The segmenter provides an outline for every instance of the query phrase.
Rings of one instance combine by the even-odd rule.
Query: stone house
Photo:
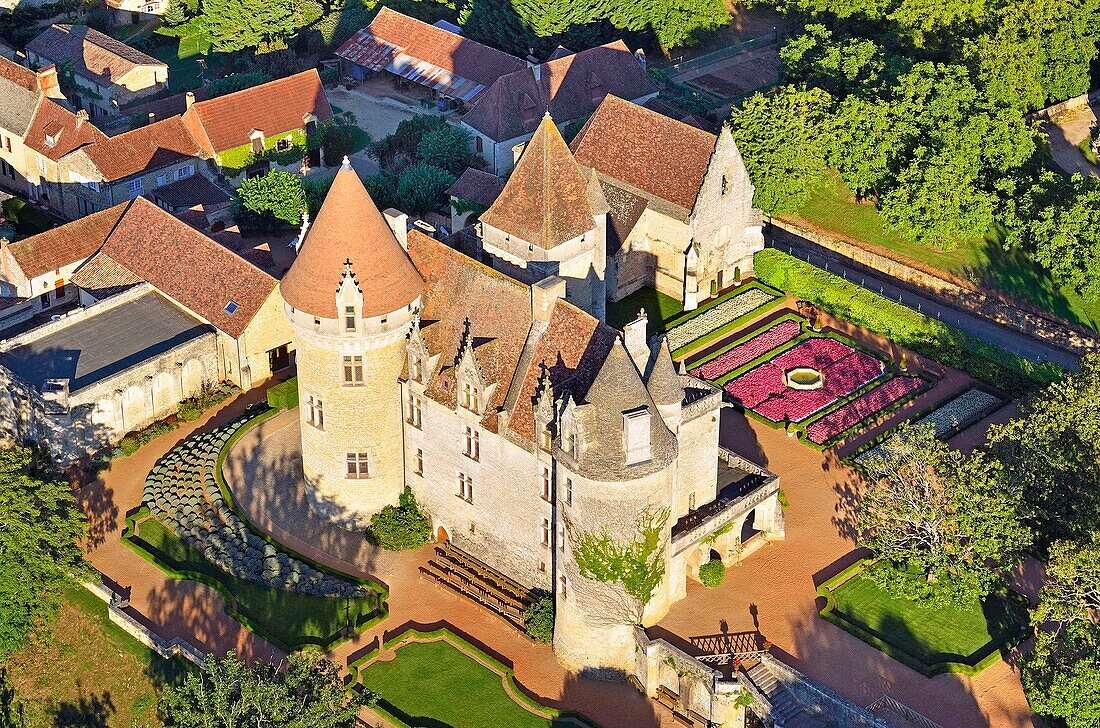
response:
[[[595,170],[611,212],[608,239],[608,298],[618,300],[645,285],[680,300],[687,309],[752,272],[753,255],[763,247],[762,212],[752,206],[754,189],[730,130],[724,126],[717,136],[609,94],[572,142],[571,148],[579,164]]]
[[[317,70],[311,69],[300,73],[204,101],[194,101],[190,95],[181,120],[207,157],[212,160],[225,177],[236,178],[243,174],[254,176],[265,174],[274,165],[296,170],[300,167],[303,159],[312,167],[321,164],[320,152],[311,142],[316,139],[318,125],[334,118]]]
[[[27,195],[30,191],[28,183],[28,158],[23,141],[34,118],[36,110],[45,98],[65,100],[58,85],[56,67],[51,66],[35,72],[5,58],[0,58],[0,187],[21,195]]]
[[[110,10],[111,20],[114,25],[119,26],[130,24],[135,25],[148,20],[155,16],[163,15],[167,10],[170,4],[170,0],[106,0],[106,5]]]
[[[478,169],[467,168],[447,191],[450,200],[451,222],[450,230],[460,231],[478,220],[483,213],[490,207],[503,190],[505,182],[500,177]]]
[[[53,24],[26,45],[27,62],[34,66],[56,65],[72,101],[78,108],[85,109],[92,118],[119,116],[122,108],[138,99],[156,94],[168,88],[168,65],[86,25]]]
[[[462,126],[473,134],[474,151],[486,161],[488,169],[498,175],[506,175],[514,165],[523,144],[532,137],[544,113],[548,112],[561,127],[582,122],[592,114],[608,93],[643,104],[657,95],[658,89],[646,71],[644,57],[633,55],[623,41],[617,41],[576,53],[557,54],[550,60],[500,77],[473,103],[462,119]]]
[[[703,382],[677,374],[664,340],[647,338],[644,318],[617,332],[566,300],[568,282],[554,275],[528,285],[415,230],[408,232],[403,215],[379,213],[350,164],[343,166],[283,283],[286,316],[293,326],[298,362],[302,467],[313,506],[339,523],[362,523],[409,487],[433,519],[434,536],[527,587],[551,591],[556,602],[555,652],[569,668],[605,667],[632,672],[636,651],[635,624],[655,624],[684,593],[700,562],[714,557],[734,561],[743,539],[750,546],[784,535],[776,476],[718,448],[720,392]],[[653,514],[657,539],[667,553],[660,583],[644,610],[610,585],[585,576],[573,548],[582,533],[605,533],[616,539],[634,540],[642,513]]]

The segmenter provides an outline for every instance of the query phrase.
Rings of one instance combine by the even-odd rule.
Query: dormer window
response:
[[[626,454],[626,465],[632,465],[645,462],[651,459],[651,416],[647,407],[623,413],[625,450]]]
[[[550,452],[552,448],[552,433],[548,424],[540,429],[539,438],[539,446],[542,451],[546,452]]]
[[[579,440],[576,431],[570,427],[564,434],[564,438],[563,449],[571,455],[575,459],[579,459]]]
[[[284,152],[289,150],[292,145],[291,138],[288,136],[277,140],[276,145],[276,150],[280,152]]]
[[[356,331],[357,327],[356,312],[354,306],[344,306],[344,313],[345,331],[350,332]]]
[[[477,386],[473,383],[465,380],[462,384],[462,392],[461,403],[464,408],[473,412],[477,413],[479,408],[479,392]]]

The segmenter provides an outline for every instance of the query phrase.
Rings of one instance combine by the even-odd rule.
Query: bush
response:
[[[240,391],[238,387],[227,382],[223,382],[213,387],[205,389],[198,395],[185,399],[180,403],[177,413],[177,420],[184,422],[189,422],[199,419],[206,411]]]
[[[719,585],[724,581],[725,573],[725,567],[722,561],[718,559],[713,559],[699,567],[699,577],[701,582],[708,587],[715,587]]]
[[[525,633],[534,640],[544,643],[551,643],[553,639],[555,618],[555,605],[552,597],[544,594],[529,606],[523,615]]]
[[[162,435],[172,431],[179,426],[174,422],[158,421],[141,430],[129,433],[112,449],[110,459],[132,456],[145,444]]]
[[[295,377],[271,387],[267,391],[267,399],[268,403],[272,408],[279,409],[292,409],[298,406],[299,400],[297,382],[297,378]]]
[[[410,488],[406,486],[400,497],[399,504],[387,506],[371,518],[371,523],[367,533],[368,539],[373,543],[388,551],[397,551],[417,548],[428,542],[431,534],[431,522],[427,515],[421,511]]]

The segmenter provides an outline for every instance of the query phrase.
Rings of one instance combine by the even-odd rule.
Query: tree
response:
[[[406,169],[401,175],[398,181],[396,193],[400,210],[413,215],[421,215],[429,211],[442,208],[446,203],[446,190],[455,182],[455,177],[449,171],[427,164],[417,164]]]
[[[549,644],[553,641],[555,618],[555,604],[552,596],[543,594],[532,603],[523,614],[525,632],[536,641]]]
[[[378,697],[369,690],[347,691],[335,664],[314,653],[295,654],[286,659],[284,672],[276,665],[258,663],[251,667],[230,651],[222,660],[211,655],[206,658],[207,672],[190,671],[182,685],[166,687],[160,699],[160,710],[171,724],[179,728],[253,728],[258,725],[276,728],[351,728],[355,726],[360,708],[375,703]]]
[[[842,98],[852,93],[872,95],[881,90],[886,79],[887,59],[881,48],[871,40],[855,38],[835,39],[834,34],[821,24],[811,24],[799,35],[792,38],[779,50],[784,75],[788,80],[822,88],[834,97]]]
[[[427,543],[431,536],[431,522],[428,516],[422,512],[410,488],[406,486],[399,499],[399,504],[387,506],[372,516],[368,534],[371,540],[385,550],[396,551],[417,548]]]
[[[1089,728],[1100,722],[1100,542],[1095,533],[1088,542],[1057,542],[1051,548],[1046,573],[1046,583],[1039,593],[1039,605],[1032,615],[1032,622],[1037,630],[1036,647],[1023,661],[1022,679],[1029,702],[1034,710],[1044,715],[1064,719],[1071,728]]]
[[[1019,403],[1020,415],[1007,423],[991,426],[988,436],[994,453],[1005,465],[1005,470],[1022,491],[1027,504],[1026,513],[1040,543],[1048,545],[1057,540],[1083,540],[1100,528],[1100,354],[1088,354],[1080,359],[1081,371],[1069,374]]]
[[[212,79],[204,87],[205,98],[209,99],[235,92],[271,81],[272,77],[268,74],[256,71],[231,74],[221,78]]]
[[[967,456],[936,439],[931,428],[904,425],[864,465],[871,482],[858,507],[855,520],[861,543],[881,559],[871,573],[881,586],[900,596],[937,603],[962,603],[989,595],[999,578],[999,569],[1011,565],[1030,543],[1030,532],[1021,522],[1022,492],[1005,477],[1000,463],[977,452]]]
[[[244,218],[246,224],[258,227],[276,227],[280,225],[296,225],[301,222],[302,214],[306,209],[306,198],[300,176],[291,173],[280,171],[274,171],[262,176],[244,180],[236,192],[236,204],[239,216]]]
[[[250,48],[265,48],[275,46],[282,42],[295,31],[296,8],[294,0],[203,0],[202,5],[203,26],[209,35],[213,49],[219,52],[229,53]]]
[[[57,478],[39,453],[22,447],[0,451],[0,546],[0,663],[23,644],[29,631],[52,618],[60,605],[63,587],[73,574],[82,573],[84,565],[80,543],[85,533],[85,520],[78,507],[69,484]]]
[[[805,89],[787,86],[771,95],[755,94],[747,99],[742,108],[735,110],[730,121],[730,128],[756,189],[754,203],[769,213],[795,211],[821,182],[825,173],[825,151],[829,147],[826,122],[833,101],[828,93],[817,88]]]
[[[424,135],[417,146],[416,157],[419,162],[446,170],[457,176],[469,166],[474,156],[472,152],[472,135],[465,129],[448,124]]]
[[[167,25],[171,27],[179,26],[188,20],[188,16],[186,10],[186,6],[179,0],[171,0],[162,17],[162,21]]]

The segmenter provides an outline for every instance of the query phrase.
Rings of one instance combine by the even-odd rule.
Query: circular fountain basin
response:
[[[789,388],[800,390],[813,390],[822,388],[824,385],[824,377],[820,371],[810,367],[799,367],[787,371],[784,375],[785,383]]]

